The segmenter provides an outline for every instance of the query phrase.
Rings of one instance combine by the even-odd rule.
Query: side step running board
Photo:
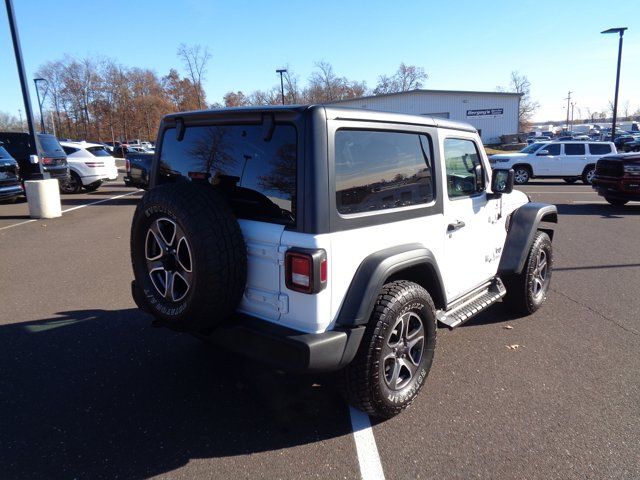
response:
[[[449,309],[445,311],[438,311],[436,315],[438,321],[452,328],[457,327],[496,302],[506,294],[506,288],[500,279],[496,277],[492,282],[481,287],[468,294],[456,303]]]

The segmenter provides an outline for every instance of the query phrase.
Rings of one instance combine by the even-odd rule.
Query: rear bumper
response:
[[[592,185],[593,189],[601,196],[616,199],[634,201],[640,201],[640,177],[634,178],[623,177],[618,179],[614,178],[595,178]]]
[[[199,337],[226,349],[291,372],[328,372],[338,370],[349,364],[354,359],[367,326],[359,326],[351,328],[343,328],[316,334],[297,331],[246,315],[240,314],[206,335],[198,334]],[[146,310],[144,299],[142,293],[133,280],[132,285],[132,295],[139,308]]]

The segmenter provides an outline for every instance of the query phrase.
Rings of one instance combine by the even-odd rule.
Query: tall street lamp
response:
[[[33,79],[35,86],[39,108],[40,113],[41,127],[41,133],[45,133],[44,119],[42,111],[42,107],[49,89],[49,84],[47,80],[43,78],[37,78]],[[40,97],[39,91],[38,82],[43,82],[46,84],[42,99]]]
[[[627,30],[627,27],[621,27],[617,28],[611,28],[600,33],[605,34],[619,33],[619,44],[617,65],[617,69],[614,100],[613,114],[611,136],[611,142],[615,141],[615,132],[617,116],[618,95],[619,87],[619,82],[621,62],[621,54],[622,50],[623,40],[624,31]]]
[[[287,69],[277,69],[276,72],[280,74],[281,86],[281,93],[282,105],[285,105],[284,91],[283,82],[283,73],[287,73]]]

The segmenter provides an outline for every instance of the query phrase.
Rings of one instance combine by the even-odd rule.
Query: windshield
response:
[[[4,148],[0,146],[0,159],[11,158],[12,158],[9,154]]]
[[[105,148],[100,146],[95,146],[97,147],[89,147],[85,149],[92,154],[97,157],[107,157],[111,156],[110,154]]]
[[[538,150],[543,146],[547,144],[542,142],[538,142],[530,145],[526,147],[519,152],[529,154],[534,153]]]

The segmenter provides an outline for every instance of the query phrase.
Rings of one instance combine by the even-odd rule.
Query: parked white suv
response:
[[[116,180],[118,176],[118,172],[115,160],[109,151],[103,145],[85,142],[63,142],[59,142],[67,155],[67,160],[70,172],[70,178],[65,184],[61,184],[61,190],[65,193],[77,193],[83,188],[88,191],[93,191],[98,189],[104,181],[111,180]]]
[[[594,176],[596,163],[602,156],[618,152],[612,142],[555,141],[554,141],[549,142],[531,144],[519,152],[491,155],[488,160],[493,168],[513,168],[515,173],[515,184],[525,184],[532,178],[562,178],[568,183],[573,183],[579,179],[587,184],[591,184]]]
[[[475,127],[442,119],[334,107],[312,106],[213,110],[172,114],[163,118],[148,191],[138,204],[131,226],[132,292],[137,305],[154,316],[156,324],[206,337],[222,346],[287,370],[310,371],[339,371],[339,385],[348,402],[372,415],[387,417],[397,414],[414,400],[429,373],[434,354],[437,321],[453,329],[501,299],[517,315],[531,314],[544,303],[550,283],[553,261],[551,222],[557,222],[556,206],[529,202],[525,194],[513,190],[513,170],[491,170]]]

